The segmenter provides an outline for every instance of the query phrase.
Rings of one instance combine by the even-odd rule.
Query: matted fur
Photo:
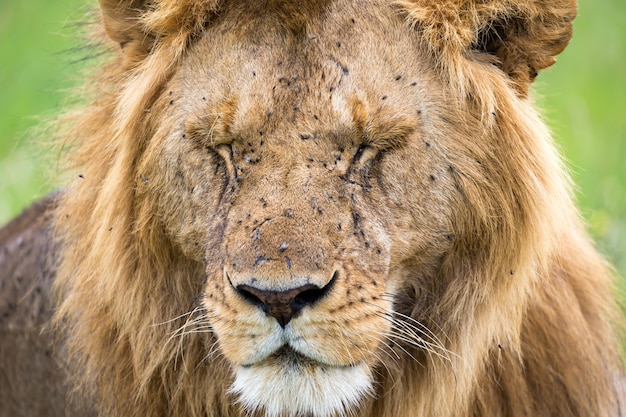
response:
[[[93,104],[74,119],[70,133],[73,165],[82,175],[63,193],[55,216],[62,252],[57,281],[61,302],[56,320],[68,334],[68,348],[78,387],[96,395],[102,416],[240,416],[246,414],[231,392],[236,358],[250,354],[229,339],[239,310],[256,313],[225,284],[223,270],[235,276],[256,267],[277,288],[289,288],[291,277],[285,266],[261,266],[269,257],[236,252],[262,227],[244,215],[261,216],[265,208],[281,221],[264,226],[270,243],[254,243],[276,257],[284,252],[304,266],[299,275],[315,278],[320,270],[342,271],[335,293],[345,292],[345,301],[332,297],[293,320],[341,320],[358,326],[361,315],[394,317],[391,329],[373,320],[374,344],[364,326],[362,346],[347,348],[337,327],[318,323],[320,352],[343,366],[360,357],[371,366],[373,393],[346,411],[357,416],[618,416],[621,399],[615,384],[622,377],[613,325],[615,311],[608,268],[589,242],[571,201],[569,185],[547,131],[529,103],[528,90],[538,71],[552,64],[569,39],[576,8],[572,1],[409,1],[391,2],[311,1],[304,7],[288,0],[248,1],[157,0],[150,2],[101,0],[103,26],[112,42],[112,63],[104,68],[96,86]],[[308,156],[316,176],[297,178],[306,202],[296,202],[297,193],[283,191],[293,184],[281,166],[326,148],[306,144],[310,127],[299,114],[307,113],[339,131],[346,126],[363,132],[349,152],[357,165],[359,143],[384,151],[383,168],[367,176],[349,168],[343,170],[344,190],[322,198],[336,179],[325,180],[326,161]],[[286,96],[245,96],[251,83],[215,98],[203,80],[223,77],[260,58],[249,48],[212,56],[210,35],[229,42],[254,41],[247,27],[261,28],[258,37],[284,43],[284,69],[304,72],[299,78],[265,76],[265,81],[307,93],[288,117]],[[272,148],[258,165],[244,165],[266,181],[261,187],[228,162],[215,162],[214,171],[234,172],[241,182],[207,183],[205,147],[221,152],[213,143],[227,140],[246,123],[283,141],[296,132],[297,145]],[[401,68],[405,59],[420,65],[416,74],[376,72],[386,64],[359,65],[368,45],[350,42],[358,36]],[[321,33],[320,50],[331,51],[340,75],[307,64],[316,51],[303,52],[303,40],[314,42]],[[415,80],[424,103],[399,102],[380,88]],[[360,76],[365,92],[390,104],[392,113],[369,97],[344,101],[341,80]],[[281,62],[250,67],[249,78],[271,74]],[[223,61],[217,72],[202,72],[205,56]],[[210,101],[216,114],[199,111],[186,95],[195,94],[195,102]],[[188,134],[209,142],[186,154]],[[431,169],[385,182],[408,167]],[[339,247],[346,253],[338,267],[328,255]],[[285,244],[295,236],[304,244],[304,254]],[[254,121],[243,118],[241,109],[258,109]],[[382,296],[372,286],[380,288],[380,277],[387,287]],[[261,328],[271,322],[254,316]],[[325,93],[338,98],[322,102]]]

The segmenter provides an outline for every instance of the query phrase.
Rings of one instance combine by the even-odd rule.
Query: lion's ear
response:
[[[118,43],[123,47],[129,43],[146,37],[146,33],[141,22],[142,17],[146,11],[146,0],[99,0],[102,19],[106,33],[112,40]]]
[[[549,67],[555,62],[555,58],[567,45],[572,35],[572,22],[577,14],[576,0],[400,0],[410,17],[423,32],[426,42],[446,59],[454,59],[454,55],[463,54],[477,50],[489,53],[496,57],[498,66],[509,75],[520,95],[526,95],[531,84],[540,70]]]
[[[530,85],[536,77],[539,71],[553,65],[556,61],[555,56],[559,54],[564,50],[572,36],[572,22],[576,15],[577,9],[575,1],[569,0],[543,0],[543,1],[511,3],[515,6],[508,13],[493,17],[481,23],[475,45],[479,49],[491,53],[497,57],[501,69],[511,77],[522,94],[526,94]]]
[[[190,37],[200,33],[210,18],[217,10],[219,0],[99,0],[103,24],[108,37],[119,44],[124,48],[128,45],[133,45],[132,50],[140,54],[148,54],[160,38],[176,39],[183,45]]]

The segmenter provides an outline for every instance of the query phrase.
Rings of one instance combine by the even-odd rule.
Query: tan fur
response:
[[[234,291],[237,285],[254,283],[278,291],[309,283],[323,287],[337,276],[327,297],[307,307],[289,324],[328,367],[366,363],[374,378],[374,393],[349,412],[359,416],[618,416],[621,399],[615,380],[621,379],[610,272],[588,240],[571,201],[568,181],[546,130],[528,101],[529,86],[538,71],[552,64],[569,39],[576,8],[572,1],[428,0],[390,2],[313,0],[304,7],[288,0],[244,1],[159,0],[154,2],[101,0],[104,27],[116,51],[96,84],[93,104],[74,120],[70,133],[73,165],[82,175],[61,195],[55,224],[62,251],[56,284],[61,298],[57,321],[68,336],[68,348],[78,387],[96,395],[102,416],[244,416],[236,396],[228,393],[236,367],[250,364],[276,324]]]

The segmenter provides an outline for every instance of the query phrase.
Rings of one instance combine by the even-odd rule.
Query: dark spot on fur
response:
[[[382,98],[382,100],[385,100],[389,97],[387,95],[383,95]]]
[[[286,209],[283,214],[287,217],[289,218],[293,218],[293,210],[291,209]]]
[[[263,257],[265,256],[258,256],[255,261],[255,265],[254,266],[256,267],[262,263],[265,262],[271,261],[274,259]]]
[[[270,117],[271,117],[274,112],[274,109],[270,109],[267,114],[268,119]]]
[[[291,259],[287,256],[286,255],[285,259],[288,269],[291,269],[292,268],[292,264]]]
[[[337,43],[337,47],[341,47],[341,40],[337,40],[336,45]]]
[[[412,86],[416,86],[417,84],[417,82],[413,82],[409,85]]]
[[[84,179],[84,175],[82,174],[78,174],[78,177],[82,179]]]
[[[286,242],[282,242],[278,249],[280,252],[284,252],[289,246],[290,245]]]
[[[509,275],[514,275],[514,271],[512,268],[509,273],[511,274]]]
[[[318,116],[315,114],[313,114],[313,118],[316,120],[319,120]]]
[[[395,81],[397,81],[401,80],[402,76],[401,75],[397,75],[395,78]]]
[[[437,178],[433,175],[430,175],[430,179],[431,181],[435,181],[436,179]]]

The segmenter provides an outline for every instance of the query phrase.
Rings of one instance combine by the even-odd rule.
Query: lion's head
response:
[[[568,1],[417,1],[393,2],[314,1],[304,5],[289,1],[101,1],[104,28],[117,49],[115,63],[105,69],[94,105],[78,120],[73,131],[79,143],[75,158],[82,174],[64,196],[57,213],[59,234],[66,247],[59,276],[64,298],[59,315],[71,331],[69,346],[106,410],[127,415],[235,415],[245,410],[270,416],[403,415],[408,403],[416,410],[440,410],[433,415],[465,415],[489,354],[496,345],[520,354],[520,331],[526,300],[566,228],[578,223],[555,221],[555,214],[575,220],[562,172],[545,130],[530,106],[527,89],[539,70],[548,66],[568,42],[576,7]]]

